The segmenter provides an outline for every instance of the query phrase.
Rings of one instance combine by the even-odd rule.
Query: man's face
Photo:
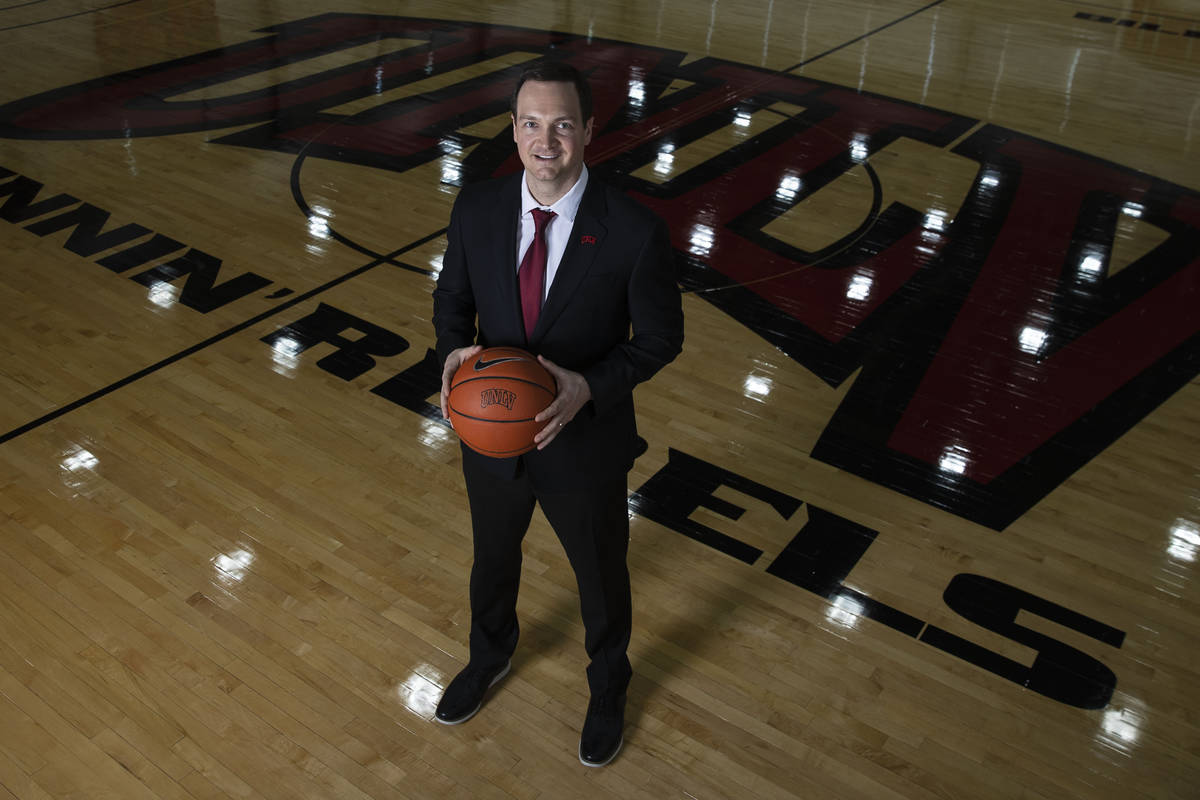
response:
[[[527,173],[527,183],[532,194],[540,203],[548,205],[556,201],[572,187],[582,171],[584,151],[592,136],[592,119],[584,120],[573,83],[532,81],[524,83],[518,93],[516,113],[513,121],[515,142]]]

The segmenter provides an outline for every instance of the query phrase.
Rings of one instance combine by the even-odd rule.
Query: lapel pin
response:
[[[595,244],[597,240],[595,236],[589,235],[581,235],[581,244]]]

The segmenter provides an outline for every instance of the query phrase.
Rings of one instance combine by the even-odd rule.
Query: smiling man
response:
[[[593,120],[590,114],[584,119],[579,119],[583,113],[574,84],[533,80],[523,83],[518,98],[518,105],[514,109],[514,137],[525,169],[526,187],[535,201],[542,207],[551,207],[579,181],[584,169],[583,156],[585,147],[591,142]]]
[[[487,690],[507,674],[518,637],[516,606],[521,570],[521,544],[537,503],[564,547],[578,584],[584,627],[590,697],[582,728],[578,759],[588,767],[608,764],[622,747],[625,698],[632,671],[627,652],[632,626],[628,550],[627,477],[639,446],[631,392],[681,352],[684,322],[666,225],[648,210],[588,173],[583,156],[593,132],[591,91],[585,78],[574,68],[560,62],[540,62],[522,73],[511,98],[513,134],[524,172],[463,188],[452,211],[446,251],[434,296],[434,324],[443,371],[442,410],[446,416],[450,380],[458,366],[486,346],[517,346],[535,353],[556,379],[559,394],[536,419],[543,424],[534,451],[512,459],[489,458],[462,447],[463,469],[472,518],[474,558],[470,580],[470,661],[447,687],[435,715],[445,725],[464,722],[480,710]]]

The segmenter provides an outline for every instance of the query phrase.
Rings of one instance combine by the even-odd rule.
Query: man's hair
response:
[[[582,116],[581,123],[586,123],[593,113],[591,89],[586,77],[570,64],[558,61],[537,61],[523,70],[512,92],[510,100],[510,109],[513,116],[517,115],[517,97],[522,86],[528,81],[569,83],[574,85],[579,100]]]

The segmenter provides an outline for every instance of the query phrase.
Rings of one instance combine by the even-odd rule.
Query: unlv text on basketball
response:
[[[511,411],[517,396],[514,392],[508,390],[492,388],[484,390],[480,392],[480,408],[487,408],[493,405],[501,405]]]

